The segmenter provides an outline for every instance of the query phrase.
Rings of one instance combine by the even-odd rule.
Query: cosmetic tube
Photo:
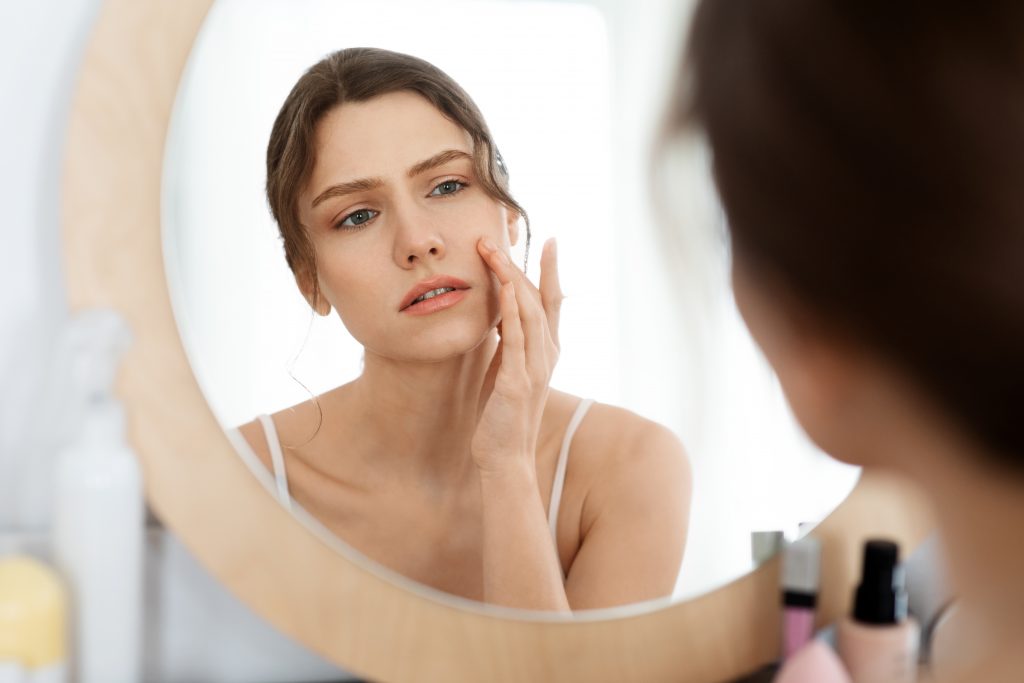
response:
[[[870,540],[865,546],[862,578],[855,594],[853,614],[840,622],[837,631],[837,641],[839,654],[854,683],[912,683],[916,680],[919,630],[916,622],[907,616],[907,600],[902,567],[898,565],[898,548],[896,544],[886,540]]]
[[[785,548],[782,561],[783,639],[783,658],[787,658],[807,644],[813,636],[819,582],[820,544],[816,538],[808,536],[798,540]]]

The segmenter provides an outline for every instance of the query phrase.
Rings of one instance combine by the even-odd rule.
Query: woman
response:
[[[688,54],[693,79],[673,104],[669,130],[679,133],[696,120],[711,146],[715,178],[730,226],[735,297],[747,325],[775,370],[796,416],[811,438],[834,457],[869,468],[891,468],[913,476],[933,497],[958,593],[985,626],[978,639],[990,648],[972,681],[1023,680],[1019,645],[1024,639],[1024,420],[1024,155],[1024,4],[1017,2],[843,2],[839,0],[704,0],[696,12]]]
[[[689,498],[689,470],[680,443],[668,430],[619,408],[586,402],[547,387],[558,353],[559,286],[554,243],[544,245],[539,289],[507,257],[527,216],[508,192],[507,173],[476,105],[448,76],[423,60],[382,50],[361,48],[338,51],[312,67],[294,86],[273,127],[267,157],[267,193],[297,285],[313,309],[324,317],[335,310],[350,333],[366,348],[362,376],[313,400],[240,427],[262,464],[278,473],[283,501],[294,500],[345,541],[369,557],[421,583],[467,598],[519,608],[561,611],[612,606],[671,594],[685,543]]]

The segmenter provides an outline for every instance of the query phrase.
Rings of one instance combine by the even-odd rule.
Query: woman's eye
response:
[[[437,185],[430,194],[430,196],[437,196],[453,194],[459,191],[465,187],[465,183],[455,180],[447,180]]]
[[[380,213],[377,211],[366,209],[360,209],[346,216],[341,222],[337,224],[337,227],[357,227],[367,222]]]

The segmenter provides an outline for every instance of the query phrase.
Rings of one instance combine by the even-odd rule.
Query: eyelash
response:
[[[467,187],[469,184],[456,178],[449,178],[439,182],[433,189],[429,196],[449,197],[459,193]],[[448,183],[456,183],[459,187],[452,192],[438,195],[434,195],[433,192],[443,185]]]
[[[361,208],[347,214],[343,217],[334,225],[335,229],[346,231],[353,231],[361,229],[370,223],[381,212],[366,208]],[[435,185],[428,197],[445,198],[451,197],[461,192],[470,186],[468,182],[454,178],[448,178],[441,181]],[[372,213],[373,215],[362,223],[350,225],[343,224],[353,216],[363,212]],[[455,183],[459,186],[454,191],[442,194],[433,194],[437,189],[447,183]]]

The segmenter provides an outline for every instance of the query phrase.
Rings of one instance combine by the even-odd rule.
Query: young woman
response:
[[[845,2],[838,0],[703,0],[696,12],[684,81],[670,118],[670,131],[680,132],[696,119],[711,145],[714,173],[730,225],[736,302],[752,333],[774,367],[797,418],[815,442],[837,458],[869,468],[893,468],[913,476],[933,496],[958,593],[981,625],[976,639],[988,647],[971,681],[1022,681],[1024,615],[1024,285],[1024,2]]]
[[[538,288],[508,258],[509,246],[517,243],[526,214],[508,193],[507,172],[478,109],[464,91],[446,75],[423,60],[382,50],[361,48],[338,51],[312,67],[294,86],[274,124],[267,155],[267,194],[298,287],[317,314],[336,313],[366,351],[361,377],[311,400],[239,428],[265,467],[277,474],[283,502],[295,501],[356,550],[416,581],[464,597],[519,608],[562,611],[604,607],[668,596],[673,589],[685,544],[690,493],[689,469],[682,448],[670,431],[626,411],[552,390],[547,386],[559,354],[558,323],[561,298],[554,243],[545,245]]]

